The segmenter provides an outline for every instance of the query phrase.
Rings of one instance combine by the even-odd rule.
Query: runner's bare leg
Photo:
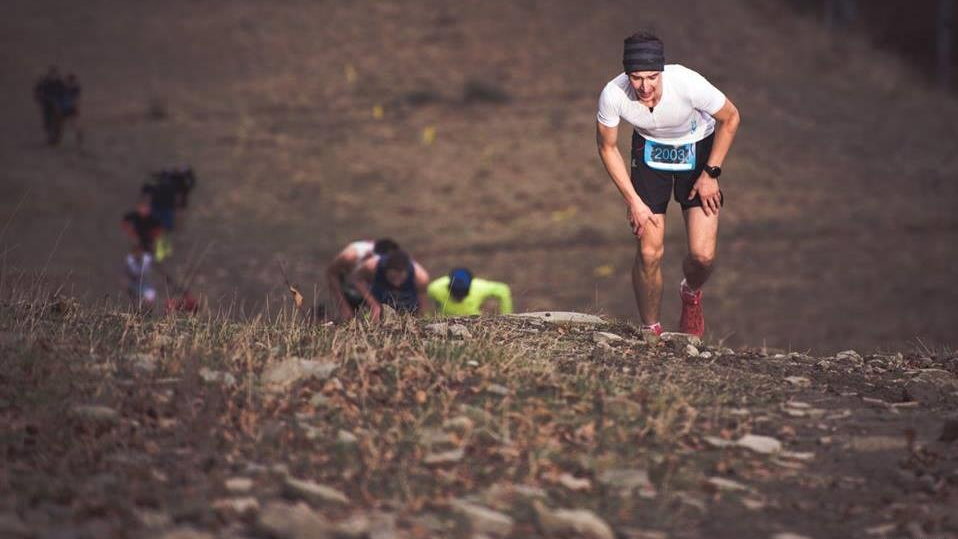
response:
[[[687,283],[690,288],[696,290],[702,287],[708,279],[712,271],[715,258],[718,228],[718,215],[706,216],[701,207],[693,207],[683,211],[685,221],[688,244],[688,254],[683,261],[683,272]]]
[[[657,214],[652,217],[658,226],[644,226],[641,237],[637,240],[637,248],[632,273],[633,288],[642,323],[647,326],[660,321],[660,311],[663,286],[661,267],[661,263],[664,252],[665,214]]]

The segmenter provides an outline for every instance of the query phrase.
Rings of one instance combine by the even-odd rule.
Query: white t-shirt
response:
[[[357,258],[351,271],[352,274],[355,274],[363,264],[364,262],[374,255],[374,248],[375,244],[373,241],[365,240],[358,241],[355,241],[349,244],[348,248],[353,250]]]
[[[356,256],[356,260],[347,274],[342,276],[343,284],[351,288],[355,288],[355,284],[359,270],[368,259],[376,256],[374,250],[375,242],[368,240],[355,241],[350,243],[347,248],[352,250]]]
[[[715,121],[712,116],[722,108],[726,100],[725,95],[698,73],[678,64],[666,65],[661,76],[662,96],[653,111],[639,101],[626,73],[622,73],[605,86],[599,98],[597,121],[603,125],[615,128],[623,118],[645,138],[657,142],[674,145],[698,142],[714,132]]]

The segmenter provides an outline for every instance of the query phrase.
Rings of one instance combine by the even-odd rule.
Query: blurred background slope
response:
[[[253,312],[283,294],[280,258],[306,294],[325,298],[322,272],[327,259],[348,240],[389,235],[399,240],[437,277],[456,264],[512,285],[518,308],[588,310],[635,318],[629,275],[634,248],[621,199],[599,163],[594,140],[596,98],[603,85],[620,71],[621,39],[641,27],[655,28],[666,43],[667,60],[703,73],[739,106],[744,120],[722,180],[726,197],[716,274],[707,289],[706,307],[712,335],[729,343],[827,351],[852,347],[888,348],[955,343],[958,164],[954,136],[958,105],[910,61],[861,32],[828,30],[817,15],[782,1],[581,2],[416,0],[399,2],[267,1],[74,2],[13,0],[0,20],[0,159],[0,222],[9,224],[2,239],[3,266],[41,270],[87,300],[118,293],[125,241],[118,225],[149,171],[177,162],[193,163],[201,182],[176,238],[174,263],[181,272],[196,265],[195,287],[215,306],[234,304]],[[88,136],[85,150],[45,147],[30,87],[50,63],[77,74],[84,86],[81,117]],[[680,213],[671,207],[667,230],[664,321],[668,330],[677,324],[679,266],[685,246]],[[623,129],[619,136],[625,153],[629,132]]]

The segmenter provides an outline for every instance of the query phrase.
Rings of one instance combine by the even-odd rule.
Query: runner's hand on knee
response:
[[[627,214],[633,234],[637,237],[641,237],[642,232],[644,227],[648,224],[652,226],[657,226],[653,212],[644,204],[631,206],[627,210]]]
[[[721,204],[721,196],[717,181],[703,172],[692,188],[689,195],[688,200],[693,200],[697,194],[701,201],[703,210],[706,215],[718,214]]]

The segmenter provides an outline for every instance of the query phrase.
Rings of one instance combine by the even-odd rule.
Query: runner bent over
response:
[[[660,311],[662,288],[661,261],[664,250],[665,213],[671,194],[682,207],[689,248],[683,263],[684,279],[680,285],[680,295],[683,303],[680,331],[702,336],[705,326],[701,303],[703,285],[710,275],[715,255],[719,212],[724,200],[718,182],[724,160],[732,144],[740,119],[735,104],[697,72],[677,64],[665,65],[663,43],[651,33],[636,33],[625,40],[623,64],[624,72],[608,83],[600,95],[597,118],[597,142],[602,162],[627,204],[627,215],[638,245],[632,276],[634,292],[644,328],[661,334]],[[633,126],[631,179],[617,145],[617,128],[621,118]]]
[[[349,320],[354,316],[355,312],[364,302],[362,294],[355,286],[358,271],[367,260],[376,259],[399,249],[398,245],[393,239],[383,238],[375,241],[365,240],[351,242],[341,252],[336,255],[327,268],[326,273],[329,295],[335,303],[341,320]]]
[[[416,262],[404,250],[397,250],[376,259],[371,258],[364,262],[357,272],[356,286],[370,310],[370,321],[377,322],[381,319],[383,305],[387,305],[399,312],[417,315],[425,314],[429,308],[428,304],[427,289],[429,282],[429,274],[420,264]]]

